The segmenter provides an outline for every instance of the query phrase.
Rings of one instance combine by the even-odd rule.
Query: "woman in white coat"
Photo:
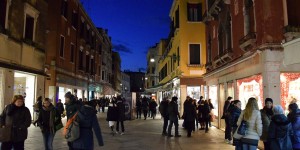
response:
[[[256,150],[258,145],[258,142],[262,133],[262,125],[261,114],[258,107],[257,101],[254,97],[249,98],[249,99],[245,109],[242,112],[238,120],[237,124],[238,126],[241,124],[242,120],[245,120],[246,121],[248,126],[247,130],[246,135],[241,138],[241,142],[242,144],[243,150]]]

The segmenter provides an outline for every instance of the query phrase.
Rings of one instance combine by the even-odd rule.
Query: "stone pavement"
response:
[[[191,138],[186,138],[186,132],[180,127],[179,131],[182,137],[178,138],[168,138],[161,135],[162,128],[162,124],[163,120],[161,120],[159,115],[155,120],[149,118],[146,120],[134,120],[125,122],[125,134],[112,136],[110,133],[110,129],[107,122],[105,121],[106,113],[99,113],[98,116],[104,140],[104,146],[99,148],[94,136],[95,144],[95,150],[103,149],[108,150],[233,150],[234,146],[224,143],[224,132],[213,127],[209,129],[209,133],[205,133],[204,130],[199,130],[193,133]],[[42,135],[39,128],[37,128],[32,125],[29,129],[29,134],[28,138],[25,143],[25,150],[44,150]],[[62,129],[56,133],[53,145],[55,150],[67,150],[68,148],[66,140],[62,136]],[[181,126],[183,120],[180,120],[180,126]]]

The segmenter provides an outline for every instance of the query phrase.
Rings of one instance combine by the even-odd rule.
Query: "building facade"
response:
[[[122,82],[121,69],[121,60],[120,56],[118,52],[114,52],[113,50],[112,55],[112,73],[113,71],[112,76],[112,86],[116,93],[116,94],[120,95],[121,93],[122,88],[122,84],[121,80]]]
[[[28,107],[33,117],[33,108],[31,107],[35,102],[37,97],[42,96],[44,97],[44,80],[45,76],[44,69],[44,64],[46,49],[46,35],[47,31],[45,27],[47,22],[46,19],[48,15],[47,11],[48,3],[47,1],[34,1],[26,0],[22,1],[18,0],[14,1],[10,0],[1,0],[0,3],[0,110],[3,110],[5,105],[9,104],[14,95],[23,95],[25,98],[25,105]]]
[[[46,42],[47,49],[45,66],[47,69],[47,73],[49,76],[45,82],[45,92],[46,96],[56,101],[60,98],[64,103],[64,94],[69,91],[76,95],[78,99],[88,100],[103,96],[104,89],[106,85],[110,86],[109,79],[102,71],[108,69],[103,64],[103,57],[107,55],[107,53],[111,53],[111,42],[106,32],[101,29],[95,27],[95,26],[85,11],[79,0],[50,0],[48,10],[50,12],[47,19],[47,44]]]
[[[128,76],[129,74],[130,80],[130,92],[136,92],[138,97],[141,93],[145,92],[145,74],[144,72],[140,72],[126,71],[125,69],[124,74],[125,72]]]
[[[121,83],[122,84],[121,87],[122,87],[121,90],[121,94],[124,95],[128,95],[126,94],[130,93],[131,90],[130,85],[130,76],[127,74],[123,72],[121,72],[121,80],[122,78]]]
[[[299,30],[295,27],[299,26],[299,10],[294,6],[299,5],[299,1],[293,0],[289,1],[285,0],[276,1],[262,0],[246,0],[242,1],[234,0],[226,0],[222,1],[218,0],[207,0],[207,9],[204,20],[207,25],[206,31],[207,47],[207,63],[205,65],[207,72],[204,76],[208,88],[207,93],[215,107],[214,112],[218,119],[215,125],[220,128],[223,128],[225,124],[220,118],[223,111],[224,102],[228,96],[241,100],[243,110],[250,97],[255,97],[258,101],[260,109],[264,106],[264,99],[268,97],[272,98],[275,104],[281,104],[286,111],[288,103],[295,98],[300,98],[299,96],[300,64],[290,61],[294,58],[285,54],[289,48],[293,43],[297,43],[297,40],[290,41],[287,39],[293,39],[299,35]],[[295,55],[297,47],[290,51]],[[299,55],[299,47],[297,52]]]

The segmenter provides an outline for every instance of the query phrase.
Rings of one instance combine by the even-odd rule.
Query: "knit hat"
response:
[[[284,111],[281,105],[276,105],[273,107],[273,111],[275,115],[278,114],[284,114]]]
[[[273,100],[270,98],[266,98],[265,101],[265,105],[267,102],[271,102],[273,105]]]

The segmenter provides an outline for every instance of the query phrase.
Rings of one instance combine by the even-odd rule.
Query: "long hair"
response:
[[[259,110],[258,103],[257,105],[257,100],[254,98],[252,97],[248,99],[248,104],[247,102],[246,107],[244,111],[244,118],[245,120],[249,120],[251,118],[252,114],[253,111],[255,110]]]
[[[11,104],[15,103],[18,99],[23,100],[24,102],[24,97],[21,95],[14,95],[14,97],[12,99]]]

